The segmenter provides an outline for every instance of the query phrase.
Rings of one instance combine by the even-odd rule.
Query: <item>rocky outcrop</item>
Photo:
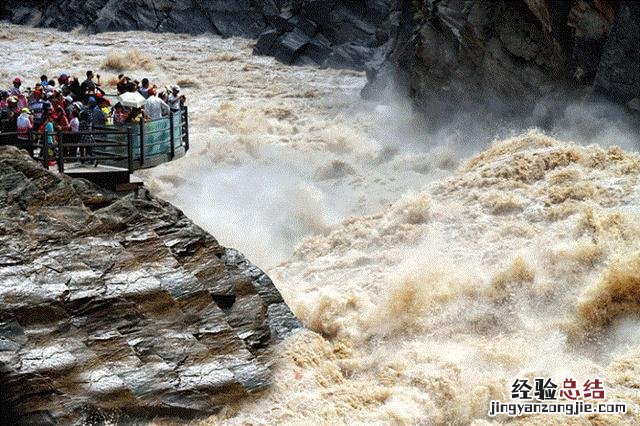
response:
[[[602,55],[598,64],[594,85],[596,92],[640,112],[640,2],[624,2],[619,8],[614,25],[604,46]]]
[[[311,64],[339,68],[364,69],[365,64],[387,39],[386,21],[389,8],[389,0],[349,0],[345,1],[327,0],[305,0],[297,2],[284,2],[279,14],[265,17],[270,25],[259,37],[254,53],[262,55],[270,55],[285,63],[294,64]]]
[[[567,97],[584,97],[595,93],[620,104],[627,104],[640,94],[638,83],[640,77],[638,56],[640,52],[638,21],[640,4],[631,1],[581,0],[558,2],[543,0],[497,1],[427,0],[423,1],[395,0],[392,4],[389,41],[383,52],[367,64],[369,83],[362,93],[366,96],[388,95],[387,90],[400,91],[414,98],[422,110],[427,111],[431,120],[446,120],[458,111],[491,111],[500,117],[531,114],[540,100],[548,99],[552,105],[565,105]]]
[[[107,418],[125,424],[154,418],[171,417],[188,418],[212,412],[269,384],[269,347],[300,326],[267,275],[234,250],[225,248],[171,205],[145,193],[117,196],[82,180],[73,180],[56,172],[45,171],[20,150],[0,146],[0,424],[96,423]]]

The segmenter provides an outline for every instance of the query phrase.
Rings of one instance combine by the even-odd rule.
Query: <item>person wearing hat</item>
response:
[[[61,73],[61,74],[58,78],[58,83],[60,86],[67,85],[69,82],[69,75],[66,73]]]
[[[22,81],[20,77],[16,77],[13,81],[13,87],[10,91],[10,94],[16,96],[22,94],[21,85],[22,85]]]
[[[97,105],[96,97],[90,96],[87,101],[87,110],[89,114],[92,127],[100,126],[104,126],[106,117],[105,118],[104,114],[101,109]]]
[[[19,115],[21,111],[19,107],[18,106],[18,101],[17,97],[13,96],[11,96],[7,98],[8,110],[14,114],[16,119],[18,115]]]
[[[173,85],[171,88],[171,92],[168,97],[168,103],[172,112],[178,112],[186,100],[185,96],[180,94],[180,87],[177,85]]]
[[[99,107],[104,116],[106,125],[110,125],[112,124],[111,115],[111,109],[110,109],[106,99],[100,92],[96,94],[98,109]]]
[[[168,115],[170,111],[169,107],[163,100],[156,96],[155,89],[153,88],[149,88],[148,93],[149,97],[144,104],[144,109],[150,120],[156,120]]]
[[[29,141],[30,132],[34,126],[33,118],[31,112],[28,108],[22,108],[21,113],[17,118],[16,124],[17,126],[17,138],[19,143],[28,143]]]

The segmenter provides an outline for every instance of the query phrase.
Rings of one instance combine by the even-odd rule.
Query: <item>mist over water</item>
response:
[[[628,402],[630,415],[588,418],[592,422],[639,423],[640,381],[640,157],[636,153],[637,134],[606,105],[587,106],[573,101],[550,121],[543,120],[547,106],[542,102],[529,118],[517,123],[482,122],[460,115],[444,126],[435,126],[413,112],[406,98],[372,102],[358,98],[364,79],[362,73],[280,65],[272,59],[252,56],[250,40],[138,33],[120,33],[91,36],[0,25],[0,44],[8,50],[18,39],[25,53],[0,71],[0,78],[8,83],[16,74],[32,80],[44,72],[95,70],[132,48],[139,49],[125,74],[166,84],[179,82],[189,98],[191,149],[185,158],[141,173],[149,190],[175,204],[224,245],[237,248],[269,273],[289,305],[310,330],[296,334],[277,349],[273,388],[206,420],[205,424],[444,424],[487,424],[490,399],[509,400],[510,384],[515,377],[604,378],[608,399]],[[550,418],[530,416],[519,421],[546,425]],[[537,121],[545,122],[545,134],[527,129]],[[99,71],[106,80],[119,72]]]

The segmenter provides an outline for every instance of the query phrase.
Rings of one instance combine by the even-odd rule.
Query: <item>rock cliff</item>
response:
[[[490,110],[501,117],[517,114],[530,114],[540,100],[547,99],[551,105],[564,105],[567,98],[603,97],[616,103],[640,110],[640,4],[632,1],[587,0],[559,1],[539,0],[494,1],[426,0],[422,1],[394,0],[391,5],[389,41],[367,66],[369,82],[362,94],[373,97],[388,90],[400,91],[416,100],[417,104],[433,119],[444,119],[460,111],[479,109]]]
[[[267,275],[234,250],[225,248],[171,205],[144,192],[119,197],[83,180],[74,180],[36,165],[24,152],[11,147],[0,147],[0,424],[38,424],[95,422],[110,419],[127,423],[165,417],[189,418],[212,412],[269,384],[269,347],[300,326]]]

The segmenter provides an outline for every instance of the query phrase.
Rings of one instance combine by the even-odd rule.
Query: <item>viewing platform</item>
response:
[[[155,120],[119,126],[115,125],[96,127],[90,131],[72,132],[56,132],[52,134],[45,132],[30,132],[27,140],[18,139],[18,133],[0,133],[0,144],[9,144],[27,150],[32,157],[47,169],[57,167],[58,171],[75,178],[84,178],[102,187],[115,191],[126,191],[134,189],[142,184],[141,180],[130,175],[136,170],[153,167],[183,157],[189,149],[188,109],[184,107],[178,112],[173,112],[167,117]]]

